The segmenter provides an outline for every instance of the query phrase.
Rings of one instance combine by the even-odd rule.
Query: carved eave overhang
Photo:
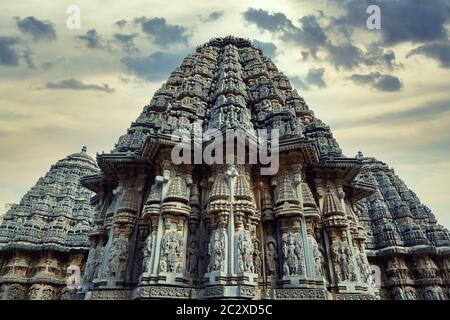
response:
[[[450,246],[440,247],[436,247],[424,245],[420,245],[418,246],[405,247],[401,246],[390,246],[382,248],[376,249],[366,249],[367,255],[371,257],[383,256],[394,255],[429,254],[436,254],[442,256],[450,256]]]
[[[353,181],[349,186],[345,187],[346,195],[355,202],[367,197],[374,193],[377,189],[376,186],[370,183],[363,181]]]
[[[284,136],[280,138],[279,145],[279,153],[285,152],[296,149],[300,150],[303,155],[305,163],[309,165],[315,165],[319,163],[319,153],[316,145],[313,140],[304,137],[294,136]]]
[[[97,173],[99,174],[90,175],[80,178],[80,182],[83,186],[92,191],[96,193],[98,193],[102,190],[104,190],[104,187],[108,184],[108,180],[106,176],[102,173]],[[91,203],[92,205],[92,200]]]
[[[354,179],[362,169],[364,163],[360,159],[340,157],[340,158],[327,157],[320,159],[320,164],[312,168],[309,172],[309,176],[313,179],[327,179],[340,180],[346,193],[346,197],[354,202],[358,201],[370,195],[376,191],[376,187],[370,183],[361,180],[355,181]]]
[[[181,141],[179,136],[163,133],[157,133],[153,132],[148,135],[146,140],[142,148],[142,158],[146,161],[152,162],[153,159],[155,159],[158,152],[162,146],[168,146],[172,147]]]
[[[148,170],[151,166],[149,162],[144,160],[139,154],[130,151],[126,152],[118,152],[107,154],[97,154],[97,162],[103,173],[108,181],[113,181],[117,180],[119,175],[125,170],[127,171],[135,169],[136,170]]]

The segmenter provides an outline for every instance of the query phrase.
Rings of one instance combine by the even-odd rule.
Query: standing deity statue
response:
[[[310,236],[309,238],[311,245],[313,253],[315,269],[316,270],[316,274],[319,278],[324,276],[323,267],[323,258],[322,254],[318,248],[318,244],[314,236]]]
[[[303,272],[303,254],[302,247],[301,234],[298,232],[293,233],[290,231],[283,235],[283,256],[284,260],[283,267],[284,274],[287,275],[285,265],[286,264],[289,270],[289,275],[301,275]]]
[[[110,255],[108,263],[107,274],[108,277],[118,277],[122,276],[125,266],[124,264],[127,257],[127,240],[121,237],[119,237],[113,245]]]
[[[278,257],[275,243],[273,242],[268,242],[267,247],[266,257],[267,265],[267,271],[269,276],[273,276],[277,275],[277,264],[276,262]]]
[[[290,273],[290,274],[295,275],[297,272],[298,258],[297,256],[295,243],[293,238],[291,234],[290,234],[288,239],[287,250],[287,262],[289,267]]]
[[[98,268],[100,264],[103,251],[103,247],[101,246],[97,246],[94,250],[90,251],[88,257],[85,268],[84,277],[84,283],[91,283],[92,281],[95,277],[98,270]]]
[[[293,236],[294,236],[294,244],[296,259],[295,272],[298,276],[299,275],[303,274],[303,255],[302,240],[300,232],[296,232]]]
[[[259,243],[255,241],[254,244],[253,262],[254,264],[255,269],[255,273],[257,273],[260,277],[262,274],[262,260],[260,251],[259,247]]]
[[[210,260],[209,264],[208,269],[209,272],[214,271],[224,271],[224,264],[225,244],[219,232],[220,231],[215,230],[213,238],[209,245],[208,250],[210,256]]]
[[[357,278],[354,264],[352,258],[352,252],[350,247],[345,245],[344,252],[346,256],[346,260],[348,265],[348,270],[347,279],[351,281],[357,281]]]
[[[241,254],[239,254],[238,257],[238,271],[241,273],[245,272],[245,267],[243,258]]]
[[[102,259],[104,251],[104,247],[102,246],[101,245],[98,249],[98,253],[97,258],[95,261],[93,268],[93,279],[97,278],[99,276],[100,270],[101,269],[100,266],[102,262]]]
[[[150,272],[151,262],[151,257],[153,242],[153,238],[151,234],[149,234],[146,239],[144,243],[143,254],[143,263],[144,269],[143,267],[143,272]]]
[[[344,245],[341,245],[339,248],[339,263],[341,270],[341,279],[345,281],[348,280],[349,280],[349,268],[347,256],[346,251]]]
[[[254,249],[253,242],[252,244],[250,233],[247,231],[243,231],[239,236],[239,241],[238,246],[240,259],[242,259],[243,263],[243,271],[246,272],[254,272],[254,264],[253,259]]]
[[[332,256],[334,271],[335,269],[336,281],[338,282],[342,281],[341,273],[340,258],[340,251],[338,246],[333,246],[332,251]]]
[[[176,235],[176,232],[172,232],[168,235],[167,252],[166,252],[168,259],[168,268],[170,272],[174,272],[177,259],[178,243]]]
[[[175,230],[170,230],[165,233],[162,239],[161,244],[160,267],[161,269],[161,262],[167,271],[160,271],[165,272],[177,273],[181,272],[180,260],[182,248],[182,236]]]
[[[194,275],[197,273],[198,265],[198,254],[197,245],[195,241],[192,241],[189,246],[188,250],[187,267],[189,274]]]

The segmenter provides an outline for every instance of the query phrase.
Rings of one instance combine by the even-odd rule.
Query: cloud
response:
[[[134,40],[138,35],[137,33],[128,34],[116,33],[113,36],[116,41],[120,44],[125,52],[129,54],[138,53],[139,49],[135,47]]]
[[[327,48],[329,53],[328,58],[334,65],[336,69],[343,68],[348,70],[353,68],[359,65],[363,60],[363,54],[362,50],[355,46],[349,43],[346,44],[338,45],[329,44]]]
[[[361,65],[383,67],[389,70],[392,70],[400,66],[396,62],[396,56],[394,51],[380,47],[377,43],[371,43],[365,52],[351,43],[347,43],[336,45],[330,43],[326,45],[325,49],[328,53],[327,59],[338,69],[342,68],[348,70],[350,70]]]
[[[330,24],[323,26],[321,22],[330,20],[321,11],[316,15],[308,15],[301,17],[298,21],[299,25],[297,26],[281,12],[271,12],[260,9],[249,8],[243,15],[245,20],[250,23],[256,24],[258,28],[275,33],[276,32],[280,40],[293,43],[302,47],[301,53],[303,60],[307,60],[310,56],[319,61],[318,54],[319,50],[323,50],[326,55],[326,59],[334,65],[336,69],[342,69],[350,70],[362,64],[369,66],[384,66],[388,69],[391,70],[398,66],[395,62],[395,54],[392,50],[388,50],[381,47],[379,43],[372,43],[368,45],[368,49],[364,51],[350,42],[351,28],[340,25],[334,26],[333,22],[337,20],[333,17]],[[334,41],[326,33],[333,29],[342,30],[344,27],[346,42],[334,43]],[[366,18],[364,9],[362,16]]]
[[[35,40],[56,40],[57,36],[55,31],[54,26],[51,22],[47,21],[43,21],[39,20],[32,16],[22,19],[19,17],[15,17],[17,27],[22,33],[30,35]]]
[[[300,89],[305,91],[309,90],[309,88],[305,82],[300,77],[296,76],[290,76],[289,78],[290,82],[294,85],[295,88]]]
[[[382,54],[382,58],[389,69],[392,70],[396,66],[395,62],[396,60],[396,56],[394,51],[390,50],[388,50],[388,51]]]
[[[27,65],[30,69],[36,69],[36,66],[33,60],[32,53],[31,51],[27,49],[27,50],[24,51],[23,56],[24,59]]]
[[[54,67],[54,64],[51,62],[46,62],[42,64],[41,67],[42,69],[47,71]]]
[[[292,23],[283,13],[275,12],[271,12],[261,9],[248,8],[243,14],[244,19],[249,23],[253,23],[260,29],[271,32],[274,32],[286,30],[288,28],[292,27]]]
[[[383,75],[377,80],[376,81],[374,86],[376,90],[380,91],[389,92],[393,92],[400,91],[402,86],[402,84],[399,78],[395,76],[387,75]]]
[[[416,123],[424,124],[426,120],[431,120],[443,116],[443,114],[450,112],[450,100],[444,100],[442,101],[432,102],[409,109],[400,111],[383,113],[383,114],[354,118],[348,118],[340,120],[336,125],[336,127],[347,129],[357,127],[363,127],[371,125],[388,125],[394,123],[398,125]]]
[[[271,58],[273,58],[276,56],[277,52],[277,48],[273,43],[269,42],[262,42],[254,39],[253,41],[252,39],[252,43],[256,48],[260,48],[263,52],[263,54]]]
[[[261,9],[248,8],[243,14],[245,21],[256,25],[260,29],[264,31],[274,32],[278,32],[281,40],[303,46],[307,48],[314,58],[318,49],[319,48],[324,46],[328,43],[328,38],[318,21],[316,16],[312,15],[304,16],[298,20],[300,24],[300,27],[295,26],[291,20],[284,14],[280,12],[271,12]]]
[[[375,2],[372,0],[329,0],[330,3],[334,3],[341,9],[345,9],[345,14],[337,18],[333,19],[332,25],[350,25],[359,28],[365,28],[367,16],[366,10],[369,5],[376,4],[381,8],[381,28],[382,44],[391,46],[405,42],[412,42],[416,43],[447,39],[447,32],[445,25],[448,21],[450,17],[450,12],[448,0],[438,0],[416,1],[412,4],[410,0],[379,0]]]
[[[101,49],[105,48],[102,42],[101,38],[95,29],[91,29],[87,31],[85,35],[80,35],[76,37],[78,39],[82,41],[86,46],[87,47],[91,49]]]
[[[25,114],[13,112],[9,112],[8,111],[4,112],[0,112],[0,120],[7,121],[12,121],[26,119],[31,117],[31,115],[29,114]]]
[[[395,76],[388,75],[384,75],[378,72],[374,72],[369,74],[353,74],[350,78],[355,84],[362,85],[370,85],[374,89],[378,91],[387,92],[396,92],[401,90],[402,84],[399,78]]]
[[[15,46],[20,43],[20,39],[16,37],[8,37],[0,36],[0,65],[9,66],[17,66],[19,63],[19,54]]]
[[[306,82],[307,84],[315,86],[319,88],[324,88],[327,86],[323,78],[325,72],[324,68],[313,68],[309,70],[307,75],[306,76]]]
[[[107,84],[100,85],[94,84],[85,84],[80,81],[73,78],[65,80],[62,80],[58,82],[47,82],[46,87],[48,89],[59,89],[82,90],[93,90],[102,91],[108,93],[114,93],[112,92],[116,91]]]
[[[124,57],[121,61],[124,65],[129,73],[134,75],[140,78],[150,81],[157,81],[166,79],[173,70],[180,65],[182,60],[183,56],[182,54],[174,54],[167,52],[157,52],[145,57]]]
[[[216,21],[216,20],[220,19],[223,15],[224,14],[223,11],[213,11],[215,12],[211,12],[208,16],[204,17],[200,17],[200,20],[205,23],[210,22]]]
[[[166,46],[172,44],[182,44],[187,45],[190,36],[186,27],[178,25],[173,25],[167,23],[165,18],[151,18],[142,17],[138,18],[135,18],[134,22],[140,25],[143,32],[153,40],[155,44]]]
[[[311,51],[315,56],[315,51],[320,47],[326,45],[328,38],[324,31],[318,22],[316,16],[311,15],[301,17],[299,20],[301,27],[296,27],[292,25],[284,31],[281,37],[282,40],[289,41],[296,43],[311,49]]]
[[[122,29],[123,28],[128,24],[127,20],[123,19],[120,20],[115,22],[115,24],[118,28]]]
[[[450,42],[445,43],[426,44],[412,50],[407,54],[407,58],[414,55],[422,55],[435,60],[439,62],[440,67],[447,69],[450,69]]]

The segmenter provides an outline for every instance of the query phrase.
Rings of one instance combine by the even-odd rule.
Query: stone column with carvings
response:
[[[113,199],[106,213],[106,217],[104,226],[107,231],[108,236],[108,240],[102,252],[102,263],[93,282],[95,288],[111,288],[118,289],[126,287],[130,280],[127,276],[133,257],[130,257],[131,247],[133,241],[132,234],[137,222],[140,208],[145,180],[145,172],[137,168],[118,168],[118,175],[119,181],[117,187],[113,193]]]
[[[190,297],[190,288],[183,288],[188,286],[193,271],[188,268],[197,268],[196,264],[188,267],[188,263],[193,263],[194,257],[188,260],[187,255],[190,250],[194,250],[192,240],[188,249],[188,239],[190,239],[190,220],[192,211],[189,204],[191,197],[191,188],[193,183],[191,166],[175,166],[168,160],[162,160],[155,179],[144,207],[143,214],[144,221],[148,221],[149,227],[149,232],[144,244],[143,265],[143,271],[140,281],[140,289],[138,293],[139,298],[152,297],[161,298],[170,296],[172,291],[177,297]]]
[[[209,222],[209,239],[207,249],[209,258],[205,275],[205,279],[209,285],[225,284],[230,267],[228,261],[229,244],[227,228],[229,216],[231,211],[230,202],[230,189],[226,173],[227,167],[224,165],[216,165],[211,167],[211,177],[209,180],[210,185],[208,194],[206,212]]]
[[[274,209],[278,227],[277,231],[278,235],[279,265],[284,286],[298,288],[302,286],[301,282],[305,283],[307,276],[307,270],[305,253],[308,247],[305,231],[302,202],[300,187],[301,177],[300,179],[301,168],[297,167],[291,167],[280,171],[277,176],[275,190],[275,209]]]

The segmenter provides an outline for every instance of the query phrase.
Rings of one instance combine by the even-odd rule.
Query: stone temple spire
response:
[[[447,299],[450,293],[450,249],[448,231],[437,224],[433,215],[386,165],[361,153],[351,158],[344,156],[328,125],[317,118],[289,80],[261,50],[252,46],[250,40],[230,36],[211,40],[186,57],[154,95],[138,117],[118,140],[111,152],[97,155],[98,172],[94,161],[83,151],[68,157],[67,166],[59,165],[63,170],[51,174],[53,183],[43,178],[6,217],[6,227],[0,228],[0,245],[9,252],[3,264],[2,293],[10,298],[18,296],[44,297],[55,296],[54,286],[42,281],[41,273],[55,273],[72,261],[73,243],[81,252],[87,248],[85,229],[73,232],[78,217],[92,217],[87,210],[88,189],[97,194],[90,200],[96,209],[89,235],[90,247],[83,270],[83,282],[77,298],[96,299],[159,299],[170,298],[213,299],[217,298],[258,299]],[[235,129],[250,135],[244,149],[248,152],[254,143],[252,134],[259,129],[279,131],[279,167],[269,175],[262,174],[262,163],[233,163],[233,176],[227,175],[230,162],[175,163],[171,156],[180,132],[190,137],[213,130],[218,135]],[[31,268],[27,261],[27,249],[43,248],[36,268]],[[225,141],[220,146],[234,159],[238,158],[238,149],[226,150]],[[212,143],[204,140],[199,144],[206,150]],[[87,190],[82,191],[77,187],[78,177]],[[81,197],[86,205],[86,210],[77,207]],[[67,252],[54,259],[54,250]],[[380,270],[375,280],[371,268]]]
[[[287,299],[445,299],[449,293],[450,265],[448,231],[437,225],[433,215],[387,166],[360,153],[352,159],[344,156],[329,127],[316,117],[288,79],[262,51],[252,46],[249,40],[230,36],[213,39],[199,47],[176,68],[109,154],[97,155],[97,161],[102,173],[81,179],[82,183],[97,194],[95,200],[99,209],[94,230],[91,234],[92,244],[88,258],[82,295],[94,299],[196,298]],[[175,165],[171,158],[174,131],[193,135],[198,130],[222,132],[239,129],[245,133],[260,129],[274,129],[279,131],[279,170],[269,176],[259,174],[260,164],[237,164],[233,181],[227,178],[228,165],[224,163]],[[371,267],[381,269],[380,279],[373,279]],[[122,205],[132,199],[135,206]]]
[[[68,297],[68,290],[63,290],[65,281],[66,268],[72,264],[82,267],[84,256],[89,247],[88,235],[93,221],[94,210],[90,203],[91,192],[80,185],[79,179],[84,176],[95,174],[99,170],[94,159],[86,153],[86,146],[81,152],[72,154],[52,165],[49,171],[24,195],[19,203],[12,206],[6,214],[3,222],[0,226],[0,284],[1,299],[54,299]]]
[[[438,224],[430,209],[420,202],[416,194],[408,188],[404,182],[384,163],[374,158],[365,157],[359,153],[357,157],[363,161],[363,167],[356,179],[372,183],[376,188],[376,192],[360,201],[359,220],[365,227],[368,237],[366,247],[367,254],[371,263],[379,266],[383,272],[385,284],[382,293],[385,298],[392,299],[420,299],[435,300],[448,298],[449,292],[450,261],[447,253],[450,247],[450,232]],[[444,285],[440,286],[441,280]],[[404,274],[405,270],[408,276]],[[428,285],[419,285],[423,283]]]
[[[132,298],[215,298],[328,299],[374,299],[378,291],[369,286],[367,276],[368,263],[365,255],[362,228],[350,212],[352,204],[371,192],[370,186],[353,184],[353,179],[361,167],[361,160],[345,158],[327,125],[317,118],[283,73],[248,40],[234,37],[212,39],[185,58],[180,67],[176,68],[127,131],[118,141],[111,153],[98,155],[96,159],[103,173],[81,179],[84,185],[97,193],[99,212],[92,238],[93,242],[87,263],[83,293],[91,299]],[[244,132],[273,129],[280,133],[280,169],[271,176],[259,175],[259,165],[236,163],[234,179],[227,179],[228,164],[174,164],[171,159],[172,139],[175,130],[191,134],[197,128],[222,132],[239,129]],[[328,193],[333,195],[333,206],[340,209],[322,223],[322,216],[329,207]],[[131,197],[142,207],[124,210],[122,203]],[[191,203],[191,194],[198,194]],[[263,200],[264,214],[260,211]]]

